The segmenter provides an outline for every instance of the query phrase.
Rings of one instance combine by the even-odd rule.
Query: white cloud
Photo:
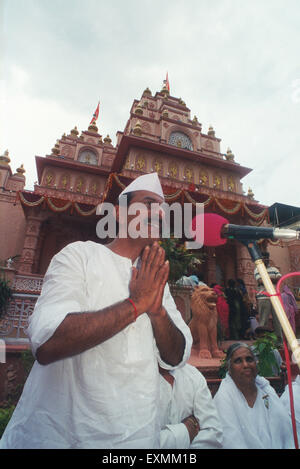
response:
[[[79,123],[84,124],[86,116],[66,109],[57,102],[47,98],[32,97],[26,93],[25,88],[30,82],[30,77],[28,73],[16,66],[13,66],[11,72],[11,81],[6,83],[4,103],[6,111],[1,113],[0,129],[1,127],[0,140],[5,147],[3,150],[8,149],[11,160],[11,165],[13,172],[22,162],[26,170],[26,188],[33,189],[33,184],[37,179],[37,174],[35,168],[35,155],[42,156],[50,153],[56,141],[64,132],[68,133],[73,127]],[[84,127],[86,130],[88,123]]]

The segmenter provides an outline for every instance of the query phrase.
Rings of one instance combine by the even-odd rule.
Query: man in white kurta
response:
[[[136,305],[144,303],[137,301],[139,289],[135,289],[135,320],[129,298],[133,275],[131,258],[119,254],[103,245],[88,241],[71,243],[53,258],[45,277],[42,291],[30,320],[28,332],[33,352],[38,359],[33,366],[16,409],[4,433],[0,444],[1,448],[158,448],[160,428],[157,407],[159,396],[159,377],[157,361],[164,367],[171,369],[176,367],[162,361],[158,347],[159,333],[154,331],[156,322],[148,311],[144,313]],[[181,361],[176,366],[184,364],[189,357],[192,340],[190,332],[177,309],[166,284],[160,295],[165,314],[163,319],[169,322],[172,331],[184,337]],[[80,353],[77,344],[86,331],[80,330],[82,323],[87,330],[91,323],[102,324],[103,316],[108,323],[113,316],[118,322],[128,317],[128,325],[96,345],[91,345]],[[126,246],[135,249],[137,245],[127,240],[119,244],[118,239],[115,246],[121,250]],[[97,326],[97,336],[102,333],[101,326]],[[142,268],[135,277],[142,279]],[[71,354],[67,347],[72,347],[77,351]],[[61,332],[67,330],[65,342]],[[51,355],[55,357],[50,360],[43,358]],[[93,337],[93,330],[89,330],[89,337]],[[74,336],[79,339],[74,345]],[[41,348],[45,351],[39,355]]]
[[[173,385],[160,374],[160,416],[162,429],[160,435],[161,449],[217,449],[221,448],[222,438],[222,429],[220,420],[210,392],[204,377],[196,368],[188,364],[182,367],[168,372],[174,378]],[[192,442],[186,424],[182,421],[192,415],[198,422],[200,429]]]
[[[238,388],[228,372],[226,376],[222,381],[214,399],[221,421],[223,429],[223,445],[224,449],[291,449],[295,446],[293,444],[292,427],[288,414],[275,391],[266,379],[260,376],[256,376],[255,382],[257,389],[257,396],[253,407],[249,406],[243,394]]]

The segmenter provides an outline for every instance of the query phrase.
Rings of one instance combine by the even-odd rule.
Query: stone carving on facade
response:
[[[32,237],[27,236],[25,239],[24,244],[24,248],[29,248],[31,249],[35,247],[37,243],[37,238],[36,236],[32,236]]]
[[[149,133],[150,135],[151,131],[151,126],[148,122],[144,122],[141,124],[141,128],[144,134],[145,133]]]
[[[39,228],[42,220],[38,219],[36,219],[28,218],[27,230],[25,231],[29,234],[30,232],[30,234],[34,233],[38,233]]]
[[[143,172],[147,171],[147,168],[145,158],[139,155],[137,155],[135,162],[135,169],[139,171],[143,171]]]
[[[222,189],[223,187],[222,179],[221,175],[217,174],[214,177],[214,187],[217,189]]]
[[[175,178],[173,179],[177,179],[179,175],[178,165],[175,163],[171,163],[169,167],[169,171],[170,177]]]
[[[70,176],[67,174],[63,174],[60,179],[60,187],[65,190],[69,188],[70,182]]]
[[[201,185],[208,186],[209,184],[209,180],[208,173],[206,171],[202,170],[201,169],[199,176],[199,182]]]
[[[227,179],[227,189],[230,191],[235,191],[235,184],[234,180],[232,176],[229,176]]]
[[[44,179],[44,185],[50,186],[54,185],[55,180],[54,175],[52,172],[47,172]]]
[[[92,195],[96,195],[98,190],[98,186],[96,181],[93,181],[90,183],[89,190],[90,191]]]
[[[159,175],[163,175],[163,164],[161,160],[154,160],[153,163],[152,167],[154,171],[158,173]]]
[[[78,192],[82,193],[84,189],[85,183],[84,179],[81,177],[77,179],[75,183],[75,191]]]
[[[70,145],[65,145],[67,144],[63,145],[61,151],[61,155],[67,158],[73,158],[74,154],[74,150],[72,146]]]
[[[209,151],[213,151],[214,149],[214,147],[212,141],[208,139],[207,138],[204,144],[204,148]]]
[[[114,155],[112,154],[105,154],[103,155],[102,164],[103,166],[110,167],[112,164],[114,157]]]
[[[300,254],[296,255],[293,255],[291,258],[291,270],[294,271],[299,271],[300,267]]]
[[[193,182],[194,180],[194,172],[192,168],[190,167],[186,167],[184,171],[184,175],[187,182]]]

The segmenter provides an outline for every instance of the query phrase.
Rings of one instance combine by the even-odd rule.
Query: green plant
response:
[[[8,423],[12,415],[15,408],[15,406],[13,405],[8,406],[10,407],[0,408],[0,438],[1,438]]]
[[[0,277],[0,318],[5,312],[7,308],[8,303],[12,296],[12,291],[10,287],[9,286],[9,282],[4,278],[6,277],[2,277],[1,279]]]
[[[198,252],[196,254],[194,251],[186,249],[184,244],[179,240],[175,238],[164,238],[159,244],[164,248],[166,255],[166,260],[168,260],[170,264],[170,268],[169,279],[171,282],[175,282],[184,275],[186,275],[191,271],[197,271],[197,266],[203,262],[204,256],[203,254]]]
[[[22,363],[25,373],[24,377],[24,381],[17,385],[11,393],[6,396],[6,400],[2,407],[0,407],[0,439],[10,419],[23,390],[24,384],[29,374],[35,359],[32,354],[31,350],[26,350],[21,353],[21,359]]]
[[[253,344],[253,350],[258,359],[258,363],[257,366],[258,370],[258,374],[265,377],[277,376],[280,372],[280,368],[276,360],[274,353],[274,349],[276,349],[277,339],[276,335],[273,333],[265,333],[263,337],[257,339]]]
[[[227,364],[226,357],[224,357],[221,362],[220,366],[218,370],[218,375],[221,379],[225,378],[227,371]]]

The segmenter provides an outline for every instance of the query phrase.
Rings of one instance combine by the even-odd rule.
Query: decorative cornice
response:
[[[119,172],[123,164],[125,158],[130,148],[135,147],[146,149],[154,151],[179,158],[182,160],[182,158],[196,162],[200,164],[205,164],[209,166],[216,167],[228,170],[238,174],[242,178],[251,172],[251,169],[230,161],[223,160],[223,159],[200,152],[196,152],[176,147],[168,144],[155,141],[136,136],[132,135],[122,135],[111,170],[113,172]]]
[[[70,170],[89,173],[95,175],[101,175],[106,176],[110,173],[110,169],[106,169],[103,166],[91,165],[74,160],[66,159],[50,156],[44,157],[36,156],[36,163],[38,178],[39,181],[41,181],[43,171],[46,166],[61,168],[65,169]]]

